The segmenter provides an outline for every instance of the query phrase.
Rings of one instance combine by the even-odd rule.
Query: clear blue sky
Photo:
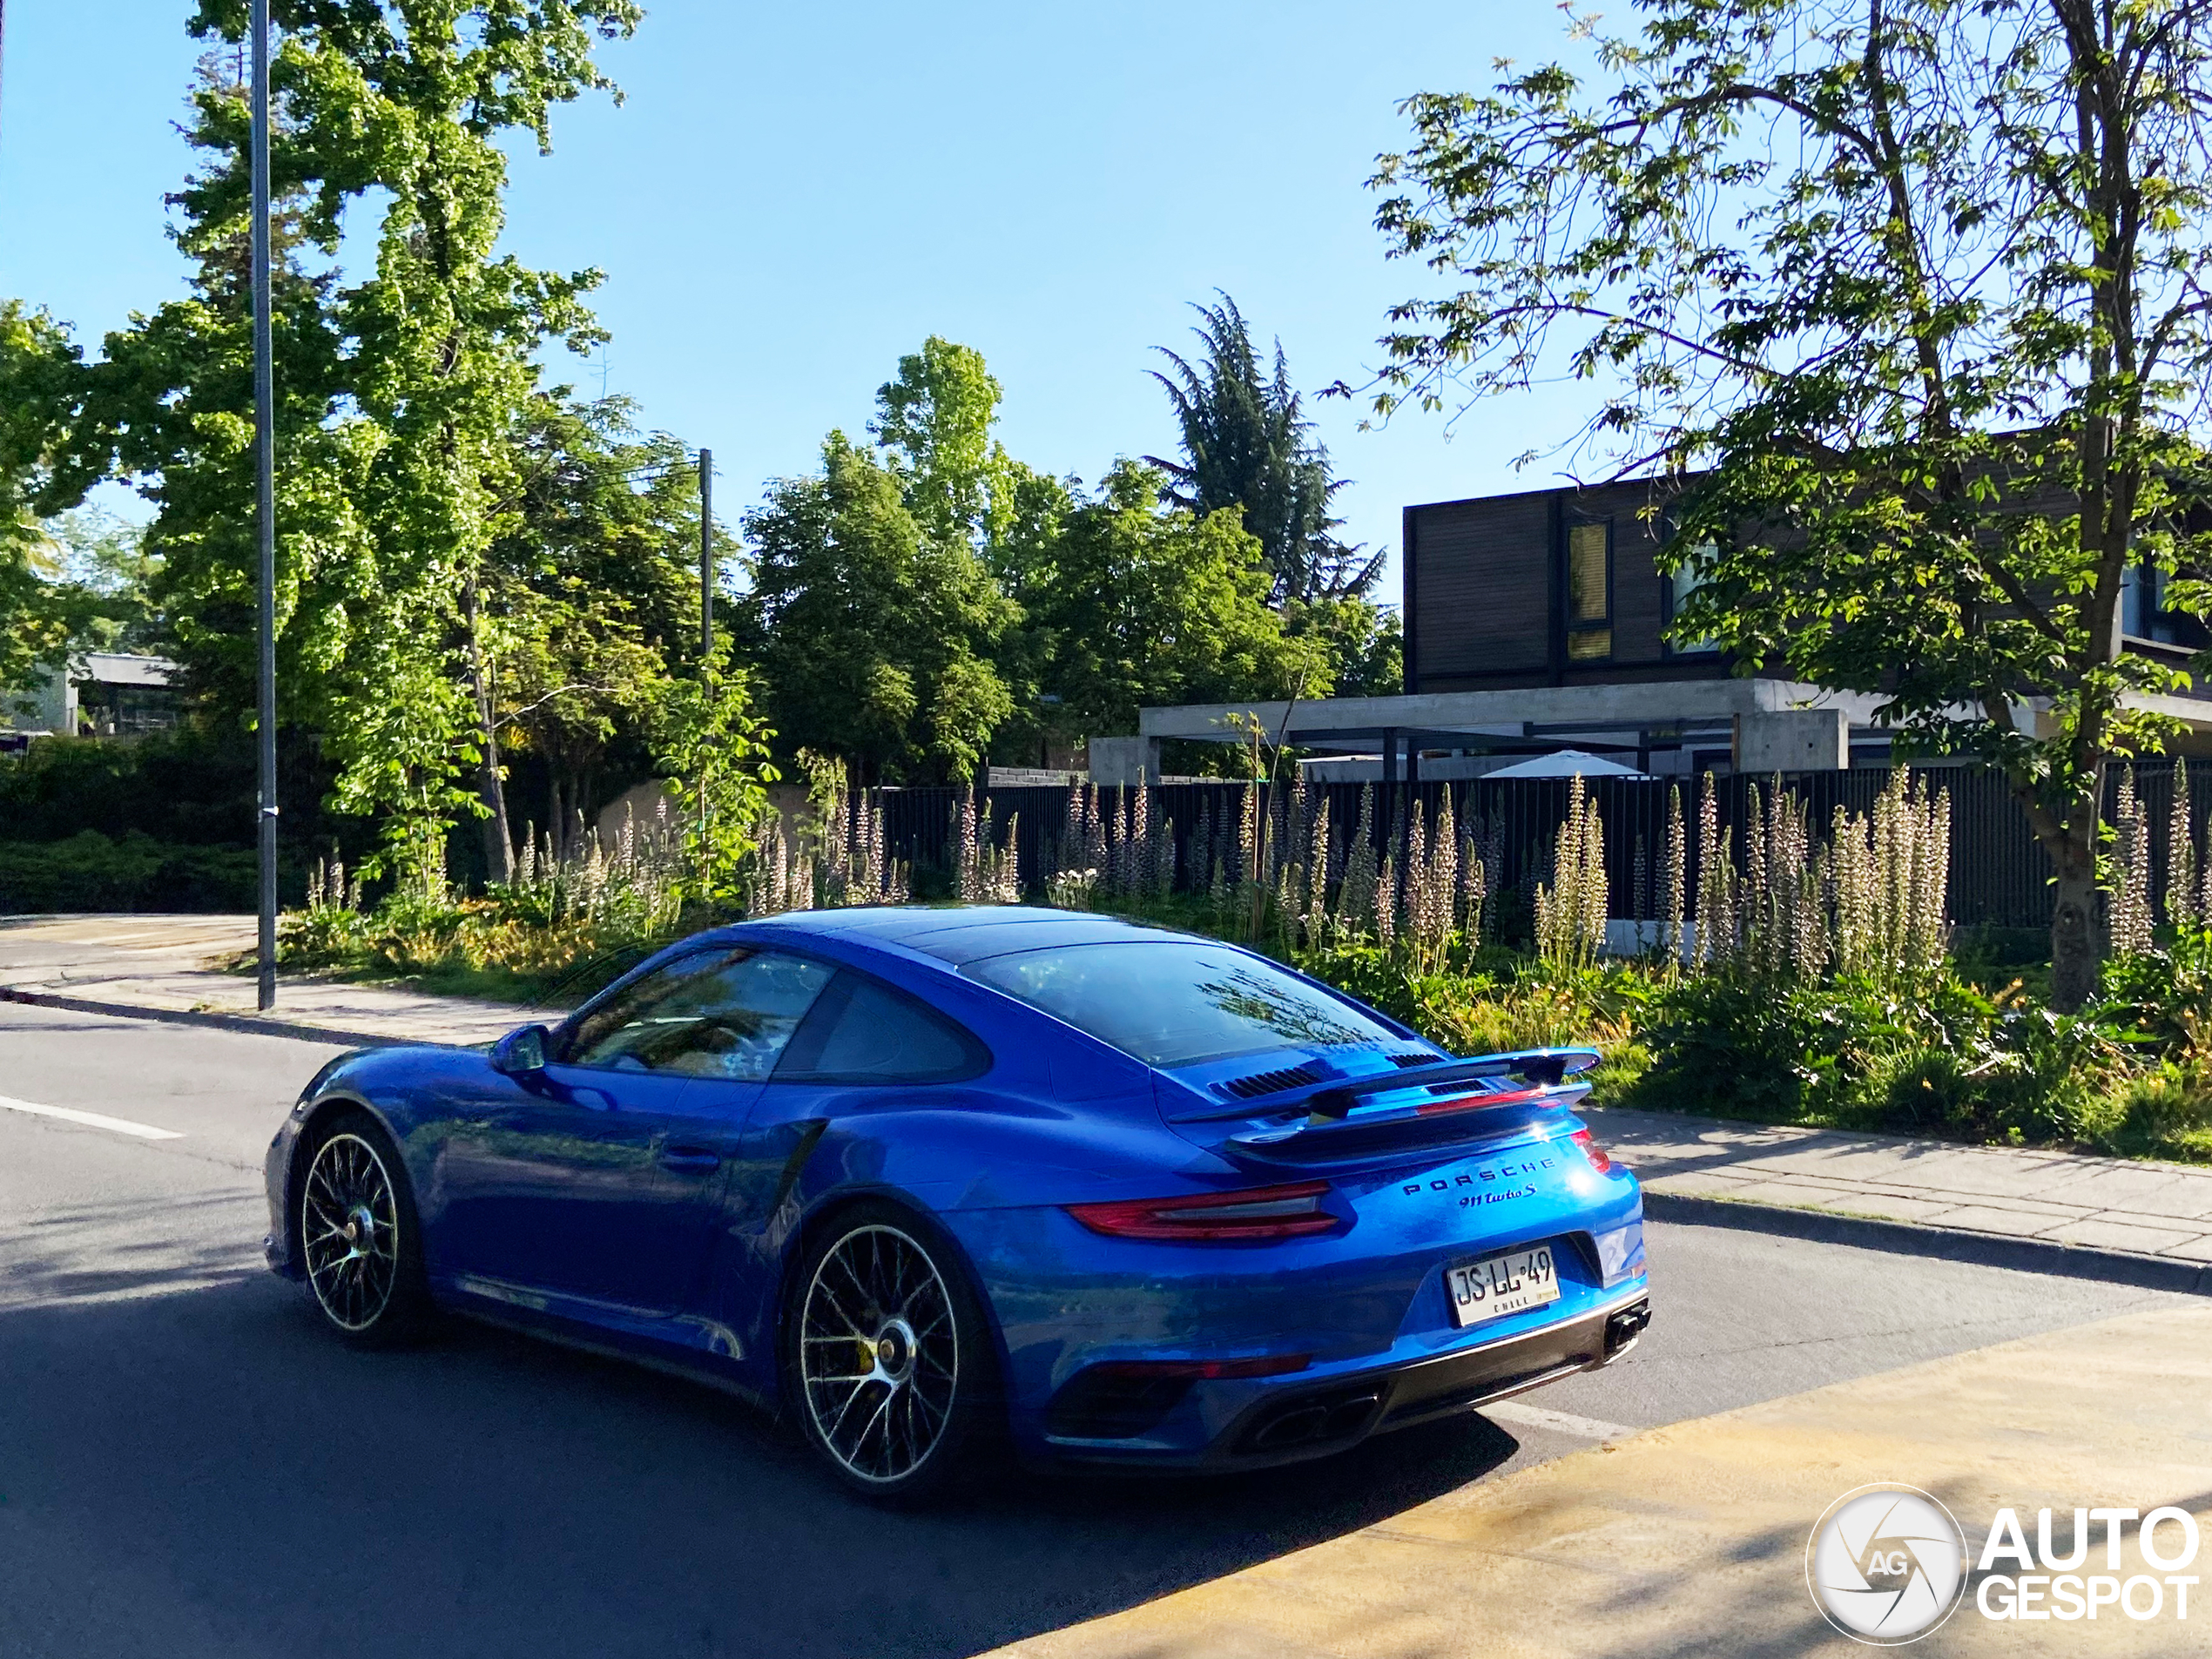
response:
[[[634,37],[602,55],[628,101],[589,100],[558,113],[551,158],[516,157],[507,244],[529,264],[607,271],[597,308],[613,334],[604,385],[640,401],[644,421],[716,450],[722,516],[758,500],[765,479],[808,469],[829,427],[860,433],[898,356],[934,332],[980,348],[1006,389],[1001,436],[1029,464],[1095,481],[1116,455],[1175,452],[1151,347],[1190,347],[1188,302],[1229,291],[1263,336],[1280,335],[1301,388],[1366,378],[1389,302],[1420,288],[1424,273],[1386,261],[1364,182],[1377,152],[1401,142],[1395,102],[1415,90],[1487,84],[1499,55],[1526,61],[1565,49],[1561,15],[1523,0],[1406,0],[1385,9],[1298,0],[1131,0],[1103,8],[1043,3],[789,5],[660,0]],[[175,127],[197,45],[185,36],[185,0],[10,0],[0,111],[0,292],[51,307],[96,349],[101,334],[180,290],[184,266],[165,237],[163,200],[188,164]],[[1513,456],[1569,435],[1586,395],[1571,385],[1474,410],[1447,439],[1441,418],[1409,414],[1374,433],[1342,401],[1312,406],[1347,488],[1339,498],[1353,538],[1395,550],[1402,504],[1548,482],[1543,465],[1515,474]],[[563,355],[556,368],[596,394],[602,368]]]

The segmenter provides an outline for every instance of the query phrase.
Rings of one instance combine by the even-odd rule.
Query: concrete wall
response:
[[[1088,747],[1090,781],[1102,786],[1129,786],[1161,781],[1161,746],[1158,738],[1142,737],[1090,738]]]
[[[41,678],[28,685],[0,694],[0,728],[25,732],[74,736],[77,727],[78,701],[75,687],[64,670],[41,671]]]
[[[1740,773],[1756,774],[1824,770],[1846,770],[1850,765],[1850,717],[1840,708],[1815,708],[1743,713],[1735,718],[1733,767]]]

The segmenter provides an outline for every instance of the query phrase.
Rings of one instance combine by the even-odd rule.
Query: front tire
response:
[[[386,1131],[365,1113],[349,1111],[317,1127],[305,1157],[295,1202],[302,1260],[311,1295],[326,1324],[346,1341],[362,1347],[390,1347],[417,1339],[427,1331],[431,1310],[422,1262],[419,1224],[404,1164]]]
[[[987,1318],[947,1243],[909,1214],[890,1204],[871,1201],[840,1212],[815,1233],[800,1257],[786,1333],[786,1393],[804,1439],[846,1487],[879,1502],[912,1503],[941,1490],[990,1426],[996,1404],[996,1365]]]

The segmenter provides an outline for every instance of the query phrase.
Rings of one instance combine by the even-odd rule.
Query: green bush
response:
[[[1924,1048],[1898,1056],[1867,1119],[1871,1126],[1976,1142],[2016,1144],[2095,1143],[2109,1133],[2119,1116],[2110,1092],[2124,1076],[2125,1052],[2097,1022],[2033,1008],[2013,1008],[1992,1030],[1968,1042]]]
[[[2126,1079],[2111,1096],[2111,1120],[2099,1137],[2100,1149],[2121,1156],[2161,1157],[2197,1162],[2212,1162],[2212,1071],[2201,1058],[2184,1062],[2163,1062],[2148,1072]]]
[[[1930,975],[1888,985],[1851,974],[1824,981],[1788,981],[1726,970],[1674,981],[1658,995],[1644,1035],[1656,1058],[1638,1094],[1641,1102],[1662,1108],[1767,1122],[1865,1123],[1902,1058],[1935,1046],[1957,1052],[1985,1041],[1996,1016],[1990,1001],[1952,976]]]
[[[88,829],[57,842],[0,842],[0,914],[91,912],[251,912],[257,903],[258,856],[251,848],[170,845],[135,830],[116,840]]]
[[[624,914],[538,920],[540,907],[523,888],[498,887],[482,899],[448,900],[396,891],[365,913],[327,904],[286,914],[280,927],[280,961],[288,968],[368,980],[403,980],[432,992],[534,1004],[545,1000],[568,1004],[582,1001],[671,940],[726,919],[704,912],[687,913],[671,927],[647,929]]]
[[[1743,974],[1716,974],[1677,981],[1665,991],[1643,1035],[1656,1059],[1636,1090],[1637,1104],[1761,1122],[1811,1123],[2008,1144],[2107,1144],[2124,1116],[2116,1095],[2132,1074],[2124,1035],[2105,1022],[1986,996],[1953,974],[1928,975],[1893,993],[1847,976],[1826,982],[1777,983]]]
[[[2117,955],[2106,963],[2100,995],[2087,1013],[2102,1023],[2128,1028],[2139,1042],[2168,1052],[2212,1049],[2212,927],[2182,929],[2155,950]]]
[[[1653,999],[1653,981],[1628,963],[1577,968],[1535,961],[1500,950],[1485,951],[1466,968],[1432,972],[1415,963],[1407,952],[1363,942],[1296,954],[1296,966],[1393,1016],[1447,1049],[1462,1054],[1588,1044],[1609,1054],[1633,1042],[1642,1011]]]
[[[1855,1028],[1851,1007],[1800,987],[1780,991],[1736,975],[1714,974],[1686,979],[1667,988],[1644,1035],[1655,1057],[1637,1091],[1636,1103],[1676,1110],[1760,1122],[1788,1122],[1831,1110],[1854,1038],[1866,1035]]]
[[[250,733],[186,729],[132,739],[55,738],[36,740],[18,758],[0,762],[0,815],[11,840],[30,842],[64,840],[89,829],[118,840],[135,831],[161,841],[187,845],[252,846],[256,832],[256,762]]]

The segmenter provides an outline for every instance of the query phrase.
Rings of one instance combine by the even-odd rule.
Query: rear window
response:
[[[1357,1008],[1257,957],[1205,942],[1177,941],[1087,944],[1012,954],[968,963],[961,972],[1022,1001],[1150,1065],[1167,1068],[1289,1048],[1395,1041],[1401,1034]]]

